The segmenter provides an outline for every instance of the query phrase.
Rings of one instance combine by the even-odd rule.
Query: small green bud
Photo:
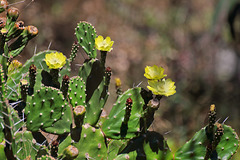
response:
[[[68,146],[68,147],[64,149],[63,153],[66,158],[67,159],[71,160],[76,158],[78,156],[79,152],[77,148],[71,145]]]

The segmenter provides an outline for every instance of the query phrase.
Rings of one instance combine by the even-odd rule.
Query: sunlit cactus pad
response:
[[[132,88],[134,89],[130,89],[124,93],[118,98],[105,122],[103,124],[102,129],[106,136],[110,138],[118,139],[125,138],[132,138],[136,136],[140,131],[140,118],[142,117],[143,111],[143,107],[145,103],[140,93],[141,93],[141,88]],[[121,129],[122,123],[124,119],[126,104],[126,99],[131,98],[133,102],[132,106],[132,110],[130,114],[130,117],[128,125],[128,129]]]
[[[83,49],[89,57],[90,58],[96,58],[97,54],[95,47],[94,48],[95,44],[96,33],[95,29],[90,23],[86,22],[79,22],[75,30],[75,34],[77,38],[78,42]]]
[[[32,99],[30,103],[26,105],[25,112],[26,116],[27,114],[27,128],[32,131],[37,131],[41,128],[42,129],[53,126],[53,124],[59,120],[65,113],[64,113],[68,104],[64,97],[63,96],[61,91],[57,89],[55,89],[51,87],[42,87],[42,88],[34,93],[31,98]]]
[[[180,148],[175,154],[175,160],[190,160],[195,159],[197,160],[204,159],[206,152],[207,138],[205,130],[206,128],[207,127],[203,128],[195,134],[193,138]],[[217,145],[216,152],[213,156],[218,159],[230,159],[236,151],[238,147],[239,139],[236,133],[230,126],[224,125],[223,124],[224,132],[224,133],[219,144]]]

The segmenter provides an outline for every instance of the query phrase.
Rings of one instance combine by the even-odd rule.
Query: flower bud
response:
[[[6,18],[4,17],[0,17],[0,29],[5,27],[6,23]]]
[[[7,0],[1,0],[0,3],[0,13],[4,11],[8,8],[8,4]]]
[[[28,34],[31,38],[35,37],[38,33],[38,29],[34,26],[27,26],[27,30]]]
[[[13,7],[12,7],[8,9],[7,13],[7,17],[12,20],[15,21],[16,21],[19,16],[19,10],[17,8]]]
[[[66,158],[69,159],[74,159],[78,156],[79,152],[77,148],[71,145],[68,146],[68,147],[64,149],[63,153]]]

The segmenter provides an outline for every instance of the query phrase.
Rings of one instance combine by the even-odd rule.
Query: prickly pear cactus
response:
[[[155,65],[146,67],[144,76],[148,79],[148,91],[140,87],[135,87],[123,92],[120,79],[116,79],[116,87],[117,99],[108,116],[103,111],[109,95],[109,86],[112,73],[111,68],[105,66],[107,54],[112,51],[113,41],[108,37],[104,38],[96,33],[95,28],[88,22],[78,22],[75,33],[78,42],[73,44],[69,59],[60,52],[49,50],[36,53],[23,64],[16,60],[30,40],[38,34],[37,28],[33,26],[24,26],[24,22],[17,20],[20,12],[17,8],[9,7],[7,0],[1,0],[0,7],[0,13],[6,11],[6,17],[0,17],[0,114],[0,160],[10,159],[14,160],[23,159],[27,160],[34,159],[44,160],[57,159],[69,160],[78,159],[113,159],[117,160],[128,159],[141,159],[172,160],[173,156],[164,137],[160,134],[148,129],[154,120],[154,113],[159,107],[162,96],[168,97],[176,92],[174,82],[170,79],[165,79],[164,69]],[[211,106],[209,116],[209,124],[201,130],[187,143],[176,152],[174,159],[230,159],[238,147],[238,136],[230,126],[216,123],[216,113],[215,106]],[[71,65],[77,56],[80,45],[88,57],[79,69],[78,75],[71,78]],[[97,59],[98,49],[100,53],[100,59]]]

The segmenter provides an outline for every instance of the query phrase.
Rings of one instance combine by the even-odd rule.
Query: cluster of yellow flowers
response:
[[[152,66],[148,66],[145,68],[145,72],[144,76],[148,79],[148,84],[150,85],[146,87],[153,92],[153,94],[157,95],[170,96],[176,93],[176,89],[175,82],[174,82],[170,79],[165,79],[164,77],[168,76],[164,73],[164,69],[155,65]],[[58,52],[53,52],[55,53],[46,54],[45,59],[45,61],[49,69],[59,69],[63,67],[66,63],[66,58],[63,54]],[[98,36],[95,40],[95,46],[97,50],[109,52],[113,49],[112,46],[114,42],[113,40],[112,42],[110,37],[106,37],[106,39],[105,40],[102,36]]]
[[[45,57],[45,61],[49,69],[59,69],[63,67],[66,63],[66,58],[62,53],[58,52],[52,52],[54,53],[46,54]],[[106,39],[105,39],[101,36],[97,36],[99,37],[95,38],[95,45],[96,49],[97,49],[101,51],[105,51],[109,52],[113,49],[112,46],[114,42],[113,40],[112,42],[110,37],[106,37]]]
[[[167,76],[168,75],[164,74],[164,69],[155,65],[152,66],[148,66],[145,68],[145,72],[144,76],[148,79],[148,84],[150,85],[146,87],[153,92],[153,94],[157,95],[170,96],[176,93],[176,89],[175,82],[168,78],[168,79],[163,78]]]

